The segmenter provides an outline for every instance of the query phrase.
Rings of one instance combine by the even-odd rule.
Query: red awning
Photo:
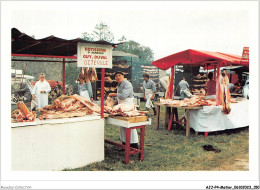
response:
[[[189,50],[182,51],[168,56],[152,62],[153,65],[163,70],[166,70],[170,68],[175,65],[184,65],[203,66],[216,64],[220,64],[221,68],[223,66],[233,65],[240,66],[247,66],[248,68],[248,64],[241,64],[241,56],[234,55],[217,52],[214,52],[197,50],[187,49]]]

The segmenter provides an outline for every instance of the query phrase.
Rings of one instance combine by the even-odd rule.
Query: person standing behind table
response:
[[[145,103],[146,109],[148,112],[151,106],[154,112],[154,115],[156,115],[156,111],[152,101],[153,101],[156,91],[155,82],[148,78],[150,77],[148,73],[144,73],[143,76],[144,79],[143,84],[143,96],[145,101],[146,99],[146,105]]]
[[[183,100],[185,96],[185,93],[188,97],[189,98],[193,95],[189,92],[188,87],[189,89],[189,85],[186,80],[184,76],[181,81],[179,83],[180,93],[182,101]]]
[[[210,72],[208,74],[208,79],[209,79],[206,83],[205,85],[206,95],[205,99],[216,99],[216,82],[217,81],[213,80],[213,74],[214,73]]]
[[[78,86],[78,89],[79,95],[84,97],[88,100],[93,101],[93,97],[92,86],[90,80],[86,85],[85,81],[82,81],[78,79],[76,82]]]
[[[115,79],[118,84],[117,93],[110,93],[109,96],[112,97],[117,97],[118,103],[119,104],[133,104],[134,93],[133,92],[133,87],[131,83],[129,81],[125,80],[124,79],[124,73],[119,71],[115,73],[114,76]],[[136,128],[131,130],[130,146],[134,148],[138,148],[138,136]],[[120,127],[120,138],[123,144],[125,144],[125,140],[126,130],[124,127]]]
[[[33,88],[32,93],[32,97],[34,101],[36,98],[36,101],[38,108],[42,108],[47,105],[48,105],[48,94],[51,90],[50,84],[45,80],[45,74],[41,73],[39,77],[39,81],[36,82],[34,87]]]

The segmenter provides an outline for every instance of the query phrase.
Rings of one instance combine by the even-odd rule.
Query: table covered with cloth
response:
[[[249,100],[245,99],[241,100],[243,101],[238,101],[238,103],[231,103],[231,112],[228,114],[224,114],[222,111],[222,106],[205,106],[204,105],[202,109],[194,110],[190,110],[190,127],[194,129],[195,131],[200,132],[205,132],[222,131],[222,130],[238,128],[249,126]]]

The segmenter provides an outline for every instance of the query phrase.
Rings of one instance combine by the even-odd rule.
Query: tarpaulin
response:
[[[238,66],[248,66],[248,64],[242,63],[241,65],[241,56],[217,52],[203,51],[199,50],[187,49],[189,50],[182,51],[168,56],[157,60],[153,62],[152,63],[152,64],[160,69],[165,70],[169,69],[170,68],[175,65],[187,65],[200,66],[204,66],[207,64],[211,65],[212,64],[220,64],[220,67],[225,66],[231,65]],[[215,67],[209,66],[208,69],[211,69]]]
[[[203,109],[195,110],[190,110],[190,127],[194,129],[195,131],[199,132],[203,132],[222,131],[222,130],[238,128],[249,126],[249,111],[248,113],[249,105],[249,100],[245,99],[242,101],[237,102],[239,103],[231,103],[231,110],[230,114],[224,114],[222,110],[222,106],[204,106]]]

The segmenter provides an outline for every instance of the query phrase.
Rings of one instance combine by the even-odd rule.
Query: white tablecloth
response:
[[[197,110],[190,110],[190,127],[194,129],[195,131],[200,132],[205,132],[218,131],[243,127],[249,126],[249,114],[248,110],[249,104],[249,100],[245,99],[236,103],[232,103],[231,106],[231,110],[230,114],[224,114],[221,109],[223,108],[220,106],[205,106],[201,109]]]

